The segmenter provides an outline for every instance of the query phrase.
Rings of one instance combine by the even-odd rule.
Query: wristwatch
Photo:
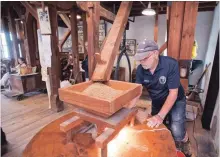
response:
[[[158,113],[157,115],[163,120],[164,120],[165,116],[163,116]]]

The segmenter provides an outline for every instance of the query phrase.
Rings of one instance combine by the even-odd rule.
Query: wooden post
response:
[[[71,30],[72,46],[72,53],[74,65],[73,67],[74,77],[78,76],[76,80],[78,81],[76,82],[80,82],[81,81],[80,77],[81,79],[79,72],[80,72],[79,65],[79,60],[78,43],[78,32],[77,21],[77,17],[76,8],[73,8],[71,11],[70,16],[71,14],[70,20],[71,26]]]
[[[68,38],[71,33],[71,31],[69,29],[64,35],[62,39],[61,40],[59,47],[59,51],[62,52],[62,48],[65,42]]]
[[[159,52],[160,55],[167,47],[167,41],[160,47]]]
[[[86,39],[88,39],[87,30],[87,29],[86,14],[84,14],[82,15],[83,27],[83,46],[82,44],[84,55],[84,60],[85,58],[88,53],[87,49],[85,45],[85,42],[89,41]]]
[[[36,50],[35,43],[36,45],[34,38],[33,21],[35,20],[33,16],[29,13],[30,14],[25,14],[27,15],[25,24],[25,30],[26,38],[24,44],[25,45],[26,57],[27,64],[32,65],[30,66],[35,66],[36,64],[36,56],[35,54]]]
[[[154,41],[157,42],[158,40],[158,15],[159,11],[158,13],[158,8],[157,6],[156,13],[155,21],[154,32]]]
[[[97,30],[98,28],[99,30],[99,18],[100,12],[99,8],[100,2],[88,2],[88,7],[87,22],[88,28],[87,26],[88,38],[88,60],[89,78],[91,79],[93,72],[95,68],[95,64],[94,55],[95,53],[99,53],[99,34]]]
[[[35,45],[34,46],[34,52],[35,58],[38,58],[39,60],[39,52],[38,45],[37,30],[37,26],[38,28],[37,24],[38,25],[36,20],[34,18],[33,23],[33,36]],[[36,66],[36,59],[34,63],[35,63]]]
[[[12,47],[13,57],[15,61],[15,64],[17,64],[17,60],[19,56],[19,52],[17,38],[15,26],[15,21],[14,21],[12,13],[11,8],[7,8],[8,17],[9,23],[9,29],[11,33],[12,39]]]
[[[180,51],[181,39],[182,29],[184,13],[185,2],[172,2],[171,8],[170,21],[169,26],[168,49],[168,56],[172,57],[178,60],[179,60]]]
[[[199,3],[197,2],[184,2],[186,3],[185,6],[184,18],[182,34],[181,44],[180,53],[180,58],[178,59],[187,60],[191,59],[192,53],[193,44],[195,39],[195,32],[197,17],[198,7]]]
[[[107,151],[108,153],[107,145],[103,148],[101,148],[101,157],[107,157]]]
[[[59,100],[58,89],[60,86],[60,61],[58,45],[58,38],[57,34],[58,29],[57,20],[57,12],[56,8],[52,7],[48,7],[49,9],[50,20],[51,28],[51,33],[52,31],[51,38],[51,47],[52,51],[51,62],[51,68],[48,68],[49,76],[50,80],[51,94],[50,99],[51,105],[51,109],[56,111],[58,112],[63,110],[64,109],[63,102]]]

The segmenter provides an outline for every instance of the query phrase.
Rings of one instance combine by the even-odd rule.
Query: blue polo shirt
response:
[[[180,82],[180,79],[178,62],[174,59],[170,57],[166,56],[159,56],[159,61],[156,69],[153,75],[150,71],[143,68],[140,64],[137,69],[136,76],[136,83],[142,84],[142,85],[146,87],[149,93],[152,100],[152,104],[156,107],[156,106],[160,107],[164,104],[167,97],[169,93],[169,89],[174,89],[178,88],[178,95],[177,100],[181,100],[185,97],[184,90]]]

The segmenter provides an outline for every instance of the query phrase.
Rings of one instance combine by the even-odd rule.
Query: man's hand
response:
[[[163,123],[163,119],[158,115],[156,115],[146,120],[149,122],[147,123],[148,127],[154,128],[155,126],[157,128],[159,125]]]

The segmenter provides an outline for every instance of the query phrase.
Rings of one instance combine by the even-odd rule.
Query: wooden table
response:
[[[36,91],[40,89],[46,89],[46,86],[44,81],[42,81],[42,79],[41,74],[37,73],[33,73],[29,74],[23,75],[14,74],[10,74],[10,78],[9,79],[11,90],[6,92],[5,95],[10,97],[17,96],[18,96],[18,101],[19,99],[20,101],[19,97],[22,97],[22,95],[29,92]]]
[[[176,150],[174,142],[172,137],[170,131],[167,130],[165,126],[161,126],[156,129],[148,128],[147,125],[142,124],[131,127],[129,126],[122,129],[118,135],[108,144],[108,156],[111,157],[149,157],[176,157]],[[73,143],[67,143],[65,134],[60,129],[60,124],[65,121],[76,115],[73,113],[69,114],[64,116],[60,118],[49,124],[36,134],[29,143],[26,147],[23,153],[23,157],[36,157],[40,156],[49,157],[78,157],[76,147]],[[89,153],[85,156],[92,157],[101,157],[100,150],[93,142],[90,147],[85,150]]]

